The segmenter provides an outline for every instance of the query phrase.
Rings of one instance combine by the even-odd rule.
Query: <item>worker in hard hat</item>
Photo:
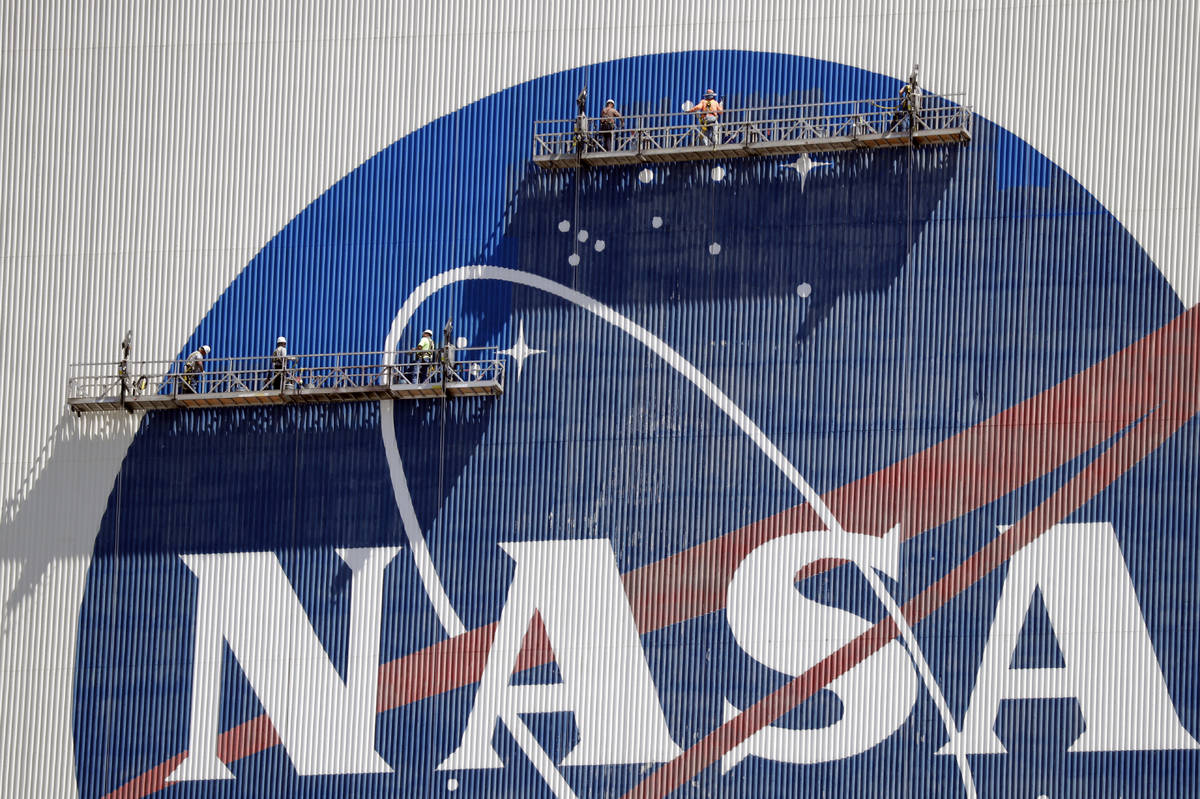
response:
[[[435,347],[432,329],[425,329],[416,347],[416,358],[419,364],[418,382],[426,382],[434,370],[433,364]]]
[[[888,129],[888,133],[894,131],[904,119],[908,118],[910,131],[915,131],[926,127],[920,118],[921,92],[917,77],[918,67],[915,66],[907,82],[901,87],[898,98],[898,104]]]
[[[614,99],[607,99],[601,114],[599,126],[603,148],[609,151],[613,151],[615,142],[615,130],[621,125],[622,115],[616,107]]]
[[[279,336],[276,341],[276,346],[271,355],[272,376],[266,387],[268,391],[283,388],[288,360],[287,347],[287,339],[283,336]]]
[[[720,144],[719,127],[719,116],[724,113],[723,104],[718,100],[714,90],[708,89],[705,93],[703,99],[689,110],[696,115],[701,136],[711,144]]]
[[[206,343],[188,355],[184,364],[183,374],[178,384],[178,393],[196,393],[200,382],[200,376],[204,371],[205,360],[211,351],[211,347]]]

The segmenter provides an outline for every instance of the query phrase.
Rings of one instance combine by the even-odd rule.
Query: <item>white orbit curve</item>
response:
[[[723,391],[667,343],[619,312],[572,288],[534,274],[508,268],[485,265],[471,265],[448,270],[425,281],[412,291],[394,318],[385,341],[385,359],[390,363],[401,335],[422,303],[440,290],[456,283],[474,280],[492,280],[513,283],[545,291],[578,306],[624,332],[648,348],[708,397],[763,453],[797,489],[830,532],[847,534],[821,497],[759,427]],[[380,402],[382,436],[395,496],[419,575],[443,628],[451,638],[466,632],[437,574],[417,520],[396,443],[392,400]],[[889,591],[873,568],[862,562],[855,563],[897,628],[952,742],[958,738],[957,728],[952,715],[911,628]],[[562,799],[575,795],[522,721],[514,714],[502,718],[517,742],[555,794]],[[967,798],[977,799],[973,775],[964,753],[958,750],[954,754]]]

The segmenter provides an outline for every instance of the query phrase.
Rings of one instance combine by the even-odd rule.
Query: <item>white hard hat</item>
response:
[[[607,99],[606,102],[606,106],[609,105],[614,105],[615,107],[615,100],[611,99]]]
[[[287,342],[285,337],[281,336],[279,336],[276,341],[277,345],[286,345]]]
[[[205,355],[209,354],[211,351],[211,347],[206,344],[200,347],[200,351]]]
[[[428,329],[425,329],[422,334],[422,335],[427,336],[431,336],[433,335],[432,330]]]

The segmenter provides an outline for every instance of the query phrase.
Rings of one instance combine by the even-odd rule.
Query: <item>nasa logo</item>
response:
[[[314,203],[255,258],[195,332],[223,353],[252,355],[284,329],[294,346],[316,352],[394,349],[449,316],[469,343],[501,345],[512,367],[501,398],[149,415],[127,457],[100,529],[81,616],[76,685],[76,749],[82,795],[132,797],[213,790],[235,795],[431,794],[464,787],[478,794],[663,796],[686,785],[704,795],[971,795],[987,793],[1164,795],[1191,791],[1198,703],[1194,658],[1178,638],[1196,627],[1196,311],[1182,314],[1178,301],[1129,235],[1069,178],[984,119],[967,148],[645,167],[557,175],[523,168],[513,189],[507,165],[527,159],[525,132],[581,75],[542,78],[455,113],[396,143]],[[737,95],[831,100],[893,94],[890,81],[807,59],[751,53],[682,55],[686,74],[712,76]],[[627,86],[631,97],[684,96],[691,86],[657,84],[677,53],[591,66],[590,83]],[[438,163],[488,164],[464,184],[448,182]],[[455,220],[455,236],[416,236]]]

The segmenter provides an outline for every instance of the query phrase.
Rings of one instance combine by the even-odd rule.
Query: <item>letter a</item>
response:
[[[399,548],[337,549],[352,571],[348,654],[345,683],[340,678],[273,552],[190,555],[179,556],[199,580],[188,756],[166,779],[167,782],[234,778],[216,752],[224,639],[262,704],[299,775],[391,772],[374,748],[383,572]]]
[[[961,732],[937,753],[1001,754],[1007,751],[993,730],[1000,703],[1005,700],[1076,698],[1085,723],[1085,730],[1067,751],[1072,752],[1196,749],[1200,747],[1181,724],[1167,690],[1118,542],[1110,525],[1102,523],[1056,525],[1013,557],[995,614]],[[1034,592],[1039,589],[1065,665],[1060,668],[1014,668],[1010,666]]]
[[[494,636],[480,684],[460,745],[438,766],[438,770],[500,768],[504,765],[490,743],[498,720],[519,713],[573,712],[580,734],[580,742],[563,760],[564,767],[663,762],[680,754],[665,721],[610,544],[606,539],[499,544],[516,562],[515,573]],[[511,686],[510,679],[534,613],[539,613],[562,678],[562,684]]]

